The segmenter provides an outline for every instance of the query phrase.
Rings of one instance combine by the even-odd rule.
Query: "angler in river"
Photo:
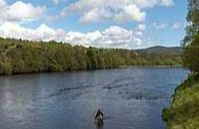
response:
[[[104,118],[104,114],[103,113],[99,108],[95,116],[95,124],[99,126],[102,126],[104,122],[103,123]]]

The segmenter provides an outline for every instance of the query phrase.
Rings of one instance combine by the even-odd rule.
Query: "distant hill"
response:
[[[144,49],[139,49],[135,50],[137,53],[142,54],[165,54],[178,55],[182,55],[183,53],[183,48],[181,47],[169,47],[159,46],[155,46],[153,47],[152,47]]]

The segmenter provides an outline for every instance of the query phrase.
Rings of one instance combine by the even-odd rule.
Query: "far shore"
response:
[[[182,65],[132,65],[128,66],[124,65],[125,66],[119,66],[119,68],[123,68],[136,67],[144,67],[148,68],[152,67],[157,68],[170,68],[168,67],[175,68],[173,67],[177,68],[179,67],[180,68],[186,68]]]
[[[74,72],[90,71],[90,72],[92,71],[105,70],[122,69],[133,68],[139,67],[140,69],[141,67],[146,68],[186,68],[181,65],[128,65],[130,66],[126,65],[123,65],[121,66],[114,68],[110,68],[94,69],[95,70],[85,69],[72,70],[60,71],[53,71],[55,72],[50,71],[36,72],[19,73],[10,74],[8,75],[4,74],[0,75],[1,76],[9,76],[22,75],[41,74],[56,73],[62,73],[69,72],[67,73]]]

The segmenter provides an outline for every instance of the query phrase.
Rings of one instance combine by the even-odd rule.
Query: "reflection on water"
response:
[[[164,129],[164,124],[161,119],[161,112],[164,106],[166,106],[169,102],[175,86],[179,85],[186,77],[188,75],[188,71],[180,68],[149,68],[133,67],[135,68],[107,70],[102,70],[89,72],[85,71],[80,72],[60,73],[45,74],[21,75],[6,77],[0,77],[0,125],[1,129]],[[103,127],[96,127],[94,120],[95,113],[98,108],[101,108],[104,112],[106,119]]]

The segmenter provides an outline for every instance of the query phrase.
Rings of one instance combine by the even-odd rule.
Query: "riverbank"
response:
[[[185,68],[183,65],[179,64],[177,65],[131,65],[127,66],[129,65],[124,66],[120,66],[117,68],[126,68],[137,67],[150,68]]]
[[[163,112],[163,118],[167,125],[167,128],[170,129],[198,129],[199,127],[199,84],[199,76],[197,75],[190,75],[188,79],[181,84],[178,88],[176,88],[173,98],[172,103],[169,107],[164,109]]]
[[[82,70],[88,70],[105,69],[118,68],[121,66],[174,66],[182,64],[182,55],[180,52],[179,54],[167,52],[159,54],[160,53],[152,53],[148,54],[144,53],[138,53],[134,50],[122,49],[110,49],[89,47],[89,48],[81,46],[73,46],[69,44],[65,43],[52,41],[46,42],[41,42],[43,41],[38,42],[23,40],[12,39],[8,39],[0,38],[0,75],[8,75],[30,73],[57,72],[73,71]]]

